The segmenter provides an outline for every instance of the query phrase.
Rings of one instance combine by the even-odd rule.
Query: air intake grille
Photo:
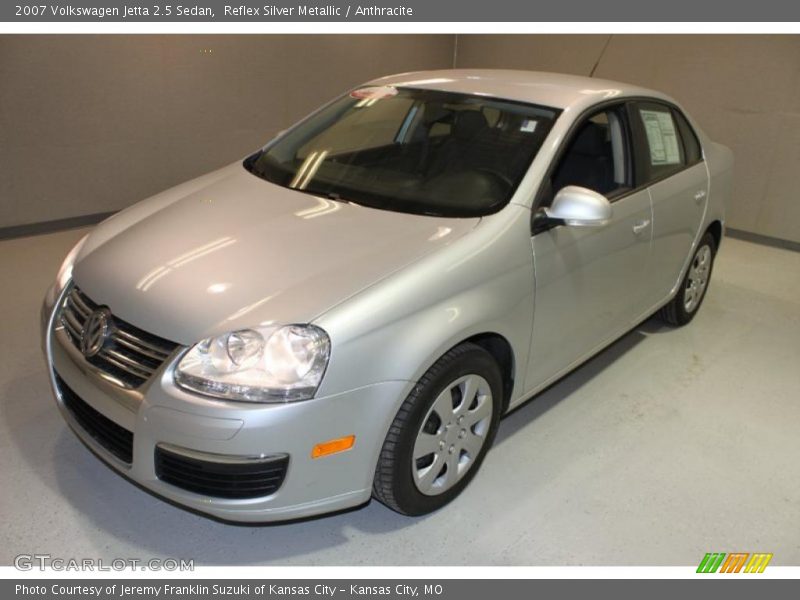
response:
[[[116,317],[110,317],[107,337],[98,353],[85,359],[109,375],[123,387],[136,388],[144,384],[179,345],[143,331]],[[80,350],[84,327],[91,314],[100,307],[85,295],[76,287],[72,287],[62,305],[59,318],[72,344]]]
[[[88,434],[111,453],[122,461],[128,464],[132,464],[133,440],[133,433],[116,424],[93,408],[79,397],[59,376],[55,374],[56,384],[60,392],[62,402],[78,423]]]
[[[157,477],[161,480],[177,487],[202,495],[231,499],[241,499],[263,497],[275,493],[281,486],[285,477],[289,460],[288,456],[281,455],[271,459],[237,462],[231,460],[209,461],[172,452],[158,445],[155,451],[155,469]]]

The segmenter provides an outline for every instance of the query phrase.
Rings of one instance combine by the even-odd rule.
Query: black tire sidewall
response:
[[[442,507],[455,498],[468,485],[479,469],[495,437],[502,411],[503,385],[501,373],[495,361],[489,353],[478,347],[470,349],[455,360],[448,363],[429,380],[414,390],[406,401],[410,403],[408,416],[404,424],[397,447],[397,460],[394,466],[393,481],[393,489],[396,502],[407,514],[416,515],[426,514]],[[470,374],[476,374],[486,379],[492,392],[493,411],[491,425],[484,444],[479,455],[469,470],[458,483],[442,494],[430,496],[421,493],[414,482],[412,472],[413,450],[418,432],[434,401],[445,387],[459,378]]]

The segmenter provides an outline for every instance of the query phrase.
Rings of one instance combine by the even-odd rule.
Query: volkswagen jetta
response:
[[[43,304],[43,340],[53,390],[62,413],[79,438],[112,467],[144,487],[175,502],[222,519],[260,522],[301,517],[357,506],[374,497],[398,512],[415,516],[438,509],[458,495],[478,471],[503,416],[656,312],[672,326],[691,322],[702,303],[723,233],[724,202],[731,190],[732,156],[728,149],[711,141],[676,102],[660,93],[612,81],[532,72],[455,70],[405,74],[376,80],[349,91],[282,133],[247,158],[131,206],[100,224],[68,254]]]

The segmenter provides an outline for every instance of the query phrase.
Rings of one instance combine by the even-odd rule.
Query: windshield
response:
[[[382,209],[420,214],[457,217],[474,217],[496,212],[509,201],[547,134],[558,112],[554,109],[478,96],[428,90],[386,87],[371,87],[356,90],[338,99],[245,161],[245,167],[254,174],[276,184],[305,192]]]

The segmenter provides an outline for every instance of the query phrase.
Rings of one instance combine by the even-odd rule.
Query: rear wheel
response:
[[[420,515],[434,511],[451,501],[466,487],[477,471],[491,445],[498,426],[502,404],[502,377],[496,362],[490,354],[478,346],[467,343],[454,348],[437,361],[420,380],[402,405],[389,430],[378,461],[373,488],[373,496],[397,512],[409,515]]]
[[[680,288],[669,304],[662,308],[659,314],[662,320],[669,324],[678,326],[686,324],[693,319],[704,299],[710,279],[716,250],[716,245],[713,237],[710,233],[706,233],[698,244]]]

